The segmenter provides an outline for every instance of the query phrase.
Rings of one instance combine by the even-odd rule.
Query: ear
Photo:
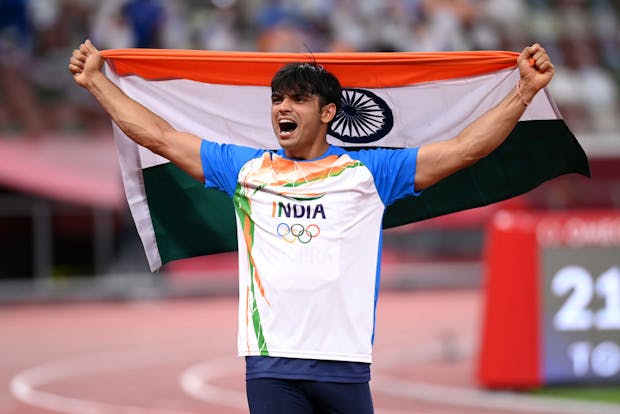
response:
[[[321,121],[327,124],[328,123],[335,117],[336,113],[336,106],[334,103],[330,103],[326,105],[321,109]]]

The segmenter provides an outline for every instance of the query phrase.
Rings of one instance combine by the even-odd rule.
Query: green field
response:
[[[532,391],[536,395],[547,396],[561,398],[567,398],[603,402],[620,404],[620,386],[579,387],[547,387]]]

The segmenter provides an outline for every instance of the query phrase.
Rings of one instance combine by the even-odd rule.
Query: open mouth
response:
[[[281,132],[286,133],[290,133],[296,129],[298,124],[291,120],[287,119],[282,119],[278,121],[279,128]]]

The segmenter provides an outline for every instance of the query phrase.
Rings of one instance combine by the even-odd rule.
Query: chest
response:
[[[239,184],[236,196],[236,204],[238,211],[242,216],[251,217],[253,223],[262,223],[275,228],[283,222],[282,228],[290,227],[296,224],[323,228],[329,223],[340,228],[356,221],[359,217],[374,213],[381,214],[382,210],[380,202],[371,172],[361,162],[345,157],[336,157],[326,162],[296,162],[288,160],[268,159],[248,165],[241,170],[238,179]]]

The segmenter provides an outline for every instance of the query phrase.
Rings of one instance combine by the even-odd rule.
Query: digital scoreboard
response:
[[[526,388],[548,384],[578,384],[620,383],[620,211],[593,212],[531,213],[499,212],[492,221],[487,240],[485,287],[485,304],[478,373],[480,383],[490,387]]]

